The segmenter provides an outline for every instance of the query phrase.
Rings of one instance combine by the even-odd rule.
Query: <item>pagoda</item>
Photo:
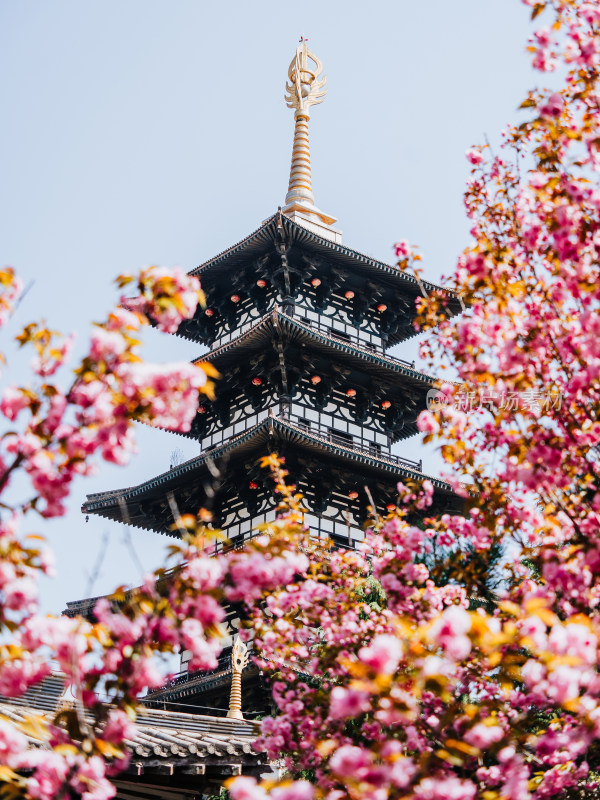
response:
[[[337,547],[354,548],[361,539],[369,505],[382,512],[397,502],[397,481],[425,479],[421,463],[392,453],[391,446],[417,434],[416,420],[436,379],[417,370],[414,364],[388,355],[387,350],[413,336],[416,298],[438,287],[344,246],[334,218],[316,207],[312,190],[308,126],[311,106],[323,101],[326,89],[320,61],[302,40],[289,67],[285,101],[294,110],[295,126],[290,177],[285,204],[244,239],[190,272],[200,278],[207,303],[178,328],[178,334],[210,349],[201,357],[219,370],[215,400],[200,397],[197,415],[188,436],[199,442],[200,455],[135,487],[88,495],[82,511],[175,537],[173,499],[180,514],[197,514],[202,507],[212,512],[212,525],[226,533],[229,548],[240,546],[264,523],[275,520],[278,500],[271,475],[259,467],[261,457],[275,452],[283,457],[291,480],[303,495],[304,521],[315,537],[326,538]],[[240,609],[226,608],[230,639],[214,672],[190,674],[185,670],[169,685],[147,697],[147,705],[167,708],[175,702],[179,710],[228,709],[232,678],[231,651]],[[269,713],[270,694],[252,660],[243,673],[244,713]],[[433,513],[460,509],[460,501],[444,481],[430,477],[434,487]],[[96,599],[68,603],[67,614],[91,613]],[[460,299],[446,292],[448,315],[460,312]]]
[[[316,207],[312,190],[308,126],[311,107],[323,101],[326,91],[322,64],[302,40],[289,67],[285,100],[294,111],[295,125],[289,186],[284,204],[251,235],[189,272],[200,279],[207,303],[179,327],[178,334],[211,349],[201,358],[212,363],[220,373],[213,402],[202,397],[189,437],[200,442],[200,455],[135,487],[88,495],[82,511],[169,535],[178,535],[173,529],[172,498],[183,515],[204,508],[212,511],[214,527],[221,529],[235,546],[252,536],[258,524],[274,520],[277,501],[271,476],[257,466],[261,456],[275,452],[284,458],[290,477],[304,497],[305,521],[315,536],[328,536],[337,546],[355,547],[371,500],[380,511],[395,500],[398,480],[424,478],[421,463],[391,453],[391,445],[417,434],[416,420],[436,379],[415,369],[415,365],[386,354],[387,349],[414,335],[415,301],[424,291],[440,288],[344,246],[334,218]],[[446,483],[430,477],[435,487],[434,512],[456,506],[456,498]],[[459,299],[447,292],[448,314],[460,311]]]

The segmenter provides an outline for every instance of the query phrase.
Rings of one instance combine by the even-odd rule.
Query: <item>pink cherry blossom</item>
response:
[[[234,800],[267,800],[267,795],[264,789],[258,785],[256,779],[251,777],[243,776],[235,779],[229,786],[229,792]]]
[[[480,148],[473,147],[468,149],[465,154],[468,160],[471,164],[476,165],[480,164],[483,160],[483,155]]]
[[[332,689],[329,715],[331,719],[341,719],[354,717],[369,710],[370,708],[369,696],[366,692],[337,686]]]
[[[417,424],[420,431],[427,433],[437,433],[440,429],[439,424],[433,415],[428,411],[422,411],[417,418]]]
[[[112,709],[109,713],[107,721],[102,733],[102,738],[115,744],[119,744],[126,739],[134,739],[136,728],[127,714],[119,709]]]
[[[315,788],[312,784],[305,780],[299,780],[289,784],[274,788],[270,795],[276,800],[313,800],[315,793]]]
[[[365,664],[375,671],[385,674],[393,674],[397,668],[403,653],[403,646],[400,640],[394,636],[386,634],[379,634],[371,643],[368,647],[361,648],[358,653],[359,659]]]
[[[411,248],[407,240],[401,240],[394,245],[396,257],[400,259],[403,258],[408,258],[411,254]]]
[[[7,721],[0,720],[0,762],[10,767],[16,764],[19,756],[27,749],[28,745],[26,737],[13,725]]]
[[[192,317],[197,306],[200,294],[200,284],[196,277],[187,275],[179,268],[168,269],[161,267],[151,266],[141,271],[139,285],[142,292],[139,297],[133,298],[122,297],[122,302],[127,309],[140,312],[150,317],[162,331],[174,334],[183,320]]]
[[[471,650],[471,641],[466,635],[471,628],[471,619],[469,614],[463,607],[454,605],[445,609],[442,614],[433,624],[429,636],[441,646],[448,657],[458,660],[462,660],[468,656]]]
[[[484,723],[478,723],[468,730],[464,735],[464,740],[469,744],[482,750],[486,749],[491,745],[501,741],[504,737],[504,732],[499,725],[487,725]]]
[[[559,117],[564,107],[564,101],[560,94],[554,93],[548,97],[540,107],[540,112],[543,116],[550,117]]]
[[[359,747],[346,745],[339,748],[333,755],[330,760],[329,765],[332,771],[341,778],[359,780],[364,776],[371,765],[371,758],[369,753]]]
[[[472,800],[476,797],[477,790],[476,786],[469,780],[463,780],[453,776],[437,778],[424,778],[414,789],[414,797],[420,800]]]
[[[29,755],[27,760],[28,764],[36,767],[34,772],[27,782],[27,790],[30,796],[39,800],[54,800],[60,796],[60,791],[64,785],[71,767],[68,761],[57,753],[38,751]]]
[[[0,404],[0,411],[9,419],[14,421],[22,410],[30,405],[31,401],[20,388],[13,386],[9,386],[4,390]]]

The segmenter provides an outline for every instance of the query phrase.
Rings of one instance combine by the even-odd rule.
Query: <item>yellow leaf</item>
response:
[[[534,20],[540,13],[544,11],[546,4],[545,2],[542,2],[535,5],[531,13],[531,20]]]
[[[199,367],[207,374],[208,377],[216,379],[220,378],[220,374],[216,368],[209,362],[203,361],[195,364]]]
[[[0,765],[0,781],[15,781],[19,779],[19,776],[12,769],[5,765]]]
[[[471,756],[475,756],[479,754],[479,748],[474,747],[460,740],[449,739],[445,741],[448,748],[452,748]]]
[[[66,744],[59,744],[53,749],[61,755],[77,755],[79,751],[74,745]]]
[[[225,627],[218,623],[209,625],[205,629],[206,636],[216,639],[223,639],[227,635],[227,631]]]
[[[488,657],[488,663],[491,668],[495,667],[502,661],[503,655],[502,651],[496,651],[491,653]]]
[[[95,742],[96,747],[103,756],[109,758],[120,758],[122,755],[122,751],[111,743],[107,741],[100,739],[96,739]]]
[[[504,601],[499,604],[500,609],[506,613],[516,617],[520,616],[522,611],[521,607],[517,604],[509,601]]]
[[[455,766],[461,766],[464,761],[460,758],[443,749],[440,749],[435,752],[436,757],[451,764]]]
[[[48,724],[46,720],[41,716],[29,716],[19,723],[15,723],[20,730],[28,736],[41,740],[45,740],[48,735]]]
[[[542,597],[535,597],[528,600],[525,605],[525,609],[527,613],[534,613],[538,609],[542,607],[547,607],[547,600]]]
[[[316,747],[317,751],[322,757],[326,757],[330,755],[334,750],[338,748],[338,741],[333,739],[330,739],[319,742]]]
[[[548,609],[539,609],[535,614],[548,626],[552,626],[556,621],[556,616]]]

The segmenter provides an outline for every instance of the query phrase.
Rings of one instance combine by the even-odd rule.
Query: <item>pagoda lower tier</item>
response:
[[[180,514],[197,514],[202,507],[213,513],[213,527],[223,530],[236,545],[252,536],[257,525],[274,520],[278,501],[272,477],[258,463],[263,456],[274,453],[284,457],[290,480],[304,496],[305,522],[316,536],[327,535],[340,546],[353,547],[363,536],[361,525],[368,517],[367,507],[370,503],[366,487],[379,511],[384,512],[388,504],[397,502],[397,481],[430,479],[434,486],[434,504],[429,513],[436,514],[462,509],[462,502],[445,482],[422,473],[420,463],[389,454],[376,453],[356,446],[330,432],[281,418],[272,413],[267,418],[224,443],[138,486],[88,496],[81,511],[172,536],[178,536],[171,507],[173,498]]]

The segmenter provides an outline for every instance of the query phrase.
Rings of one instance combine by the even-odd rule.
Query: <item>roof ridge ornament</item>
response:
[[[341,243],[341,232],[332,227],[337,219],[322,212],[315,204],[312,189],[310,152],[308,126],[311,106],[321,103],[327,93],[326,76],[322,76],[323,68],[321,60],[309,50],[307,40],[301,37],[294,57],[289,65],[285,99],[288,107],[295,109],[295,126],[289,184],[282,213],[297,223],[320,235],[337,243]]]

